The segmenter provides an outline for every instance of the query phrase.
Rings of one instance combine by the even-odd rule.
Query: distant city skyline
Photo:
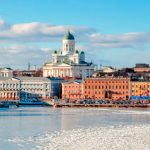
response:
[[[150,17],[149,19],[150,11],[149,9],[150,1],[146,0],[127,0],[123,1],[117,0],[86,0],[88,1],[58,0],[33,0],[27,1],[9,0],[7,1],[1,1],[0,12],[0,61],[1,59],[0,67],[11,67],[14,69],[27,69],[29,63],[38,67],[41,67],[45,61],[50,61],[51,54],[53,50],[62,48],[62,40],[64,35],[69,30],[75,35],[76,43],[77,44],[76,49],[86,51],[86,56],[87,60],[99,65],[110,65],[117,68],[124,67],[133,67],[137,63],[146,63],[150,64]]]

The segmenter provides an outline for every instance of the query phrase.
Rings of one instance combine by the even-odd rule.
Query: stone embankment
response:
[[[79,104],[70,103],[66,104],[54,104],[52,105],[56,108],[63,107],[107,107],[118,108],[116,107],[121,108],[150,108],[150,104]]]

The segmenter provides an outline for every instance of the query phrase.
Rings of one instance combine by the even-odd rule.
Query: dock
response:
[[[131,105],[127,104],[79,104],[70,103],[66,104],[54,104],[53,106],[54,108],[67,107],[79,107],[77,108],[84,107],[105,107],[120,108],[150,108],[150,104],[129,104]]]

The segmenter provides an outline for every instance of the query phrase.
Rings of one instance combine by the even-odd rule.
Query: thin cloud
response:
[[[88,39],[91,43],[93,46],[105,48],[135,48],[133,47],[137,48],[137,46],[139,46],[143,45],[143,46],[147,44],[150,44],[150,33],[143,32],[139,33],[136,32],[134,33],[115,34],[102,34],[98,33],[89,35]]]
[[[96,29],[89,27],[85,26],[81,26],[61,25],[52,25],[45,23],[36,22],[8,25],[4,20],[0,19],[0,42],[15,42],[45,42],[57,42],[61,40],[64,35],[69,30],[74,33],[77,39],[79,43],[80,42],[81,42],[89,44],[97,47],[104,48],[126,48],[130,47],[133,48],[138,46],[136,45],[143,45],[150,44],[150,32],[134,32],[119,34],[103,34],[99,33]]]
[[[74,33],[77,34],[86,34],[91,33],[95,31],[95,29],[88,27],[84,26],[80,26],[62,25],[51,25],[44,23],[37,22],[25,23],[19,24],[7,25],[4,20],[0,20],[0,28],[3,28],[3,30],[0,30],[0,41],[5,42],[11,41],[16,42],[37,42],[46,42],[50,40],[51,38],[53,41],[57,41],[62,38],[63,35],[69,30]]]
[[[52,48],[46,44],[51,42],[55,44],[61,41],[64,35],[69,30],[74,34],[77,42],[76,48],[80,50],[85,50],[87,58],[89,61],[93,57],[95,61],[99,62],[100,58],[103,57],[102,54],[108,54],[103,56],[109,56],[108,52],[105,51],[105,49],[109,49],[114,53],[121,49],[122,51],[123,49],[127,50],[127,53],[131,53],[132,50],[138,50],[140,49],[139,53],[142,53],[141,49],[147,48],[150,43],[150,32],[134,32],[119,34],[102,34],[97,31],[97,29],[86,26],[82,26],[60,25],[52,25],[47,23],[35,22],[15,24],[9,24],[2,19],[0,19],[0,51],[1,65],[5,65],[8,64],[16,66],[22,66],[27,63],[28,60],[32,60],[34,64],[38,64],[38,66],[42,66],[43,62],[46,60],[50,61],[50,55],[53,49],[57,48],[55,47]],[[141,56],[141,61],[145,60],[144,55],[138,55]],[[114,58],[107,58],[105,59],[110,61]],[[149,56],[149,51],[147,51],[147,56]],[[44,44],[48,46],[40,46]]]

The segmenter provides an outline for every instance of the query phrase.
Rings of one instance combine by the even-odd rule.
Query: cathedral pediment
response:
[[[62,63],[58,65],[56,65],[61,67],[72,66],[66,63]]]

